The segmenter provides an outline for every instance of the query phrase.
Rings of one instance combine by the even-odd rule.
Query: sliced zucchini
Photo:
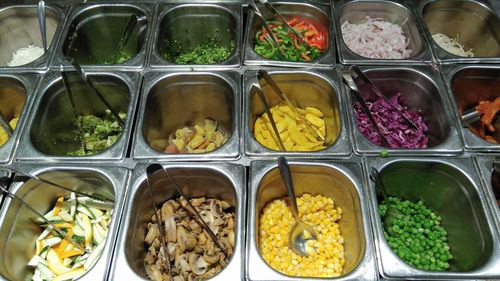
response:
[[[103,251],[105,244],[106,240],[104,240],[94,248],[87,259],[84,264],[84,269],[87,270],[88,270],[93,267],[93,266],[97,261],[101,255]]]

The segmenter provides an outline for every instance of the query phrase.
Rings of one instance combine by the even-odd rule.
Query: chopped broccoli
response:
[[[81,148],[75,151],[67,153],[68,156],[83,156],[96,154],[108,148],[114,144],[120,135],[122,131],[121,127],[109,110],[106,110],[104,118],[101,118],[93,115],[79,116],[77,122],[77,134],[83,139],[82,142],[85,148]],[[123,119],[127,118],[125,113],[120,113],[119,116]]]
[[[232,43],[230,48],[225,47],[220,44],[214,39],[210,39],[207,43],[200,44],[196,46],[192,49],[188,51],[182,52],[174,58],[174,63],[179,64],[213,64],[221,62],[225,60],[230,56],[232,51],[234,48],[234,44]],[[169,58],[166,54],[165,58],[168,59]]]

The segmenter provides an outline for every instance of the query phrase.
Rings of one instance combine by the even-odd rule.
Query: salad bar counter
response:
[[[500,4],[486,0],[351,0],[243,1],[167,0],[77,1],[9,0],[0,2],[0,244],[0,280],[316,280],[500,280],[500,270],[500,108]]]

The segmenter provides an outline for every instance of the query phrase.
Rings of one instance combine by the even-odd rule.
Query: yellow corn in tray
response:
[[[0,125],[0,146],[2,146],[8,141],[9,137],[9,135],[5,131]],[[17,125],[19,118],[20,117],[16,117],[11,120],[10,121],[9,123],[13,130],[14,129],[15,129]]]
[[[259,224],[259,244],[262,257],[271,267],[278,271],[291,276],[310,277],[336,277],[341,275],[345,263],[343,243],[344,241],[341,235],[338,222],[342,215],[342,209],[335,206],[331,198],[320,195],[305,194],[297,198],[300,219],[315,229],[318,236],[316,241],[310,240],[307,245],[311,247],[310,255],[306,256],[301,256],[292,251],[289,245],[289,234],[295,222],[290,209],[284,199],[277,199],[267,204],[261,214]]]
[[[325,143],[317,139],[316,135],[302,123],[301,119],[297,117],[291,107],[287,105],[277,105],[269,109],[276,123],[277,128],[284,145],[286,151],[316,151],[326,148]],[[254,136],[259,143],[270,149],[276,150],[280,150],[277,138],[267,115],[264,113],[256,119],[254,126]],[[306,107],[305,110],[298,108],[295,109],[304,119],[308,121],[311,126],[323,140],[325,138],[326,132],[325,123],[322,112],[318,109],[314,107]]]

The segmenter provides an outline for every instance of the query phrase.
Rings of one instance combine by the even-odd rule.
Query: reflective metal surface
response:
[[[302,108],[313,106],[321,110],[325,114],[326,132],[326,148],[322,150],[313,152],[284,152],[271,150],[257,142],[253,133],[253,127],[256,119],[264,113],[264,106],[255,92],[250,91],[252,84],[258,84],[257,75],[257,70],[249,69],[245,70],[243,88],[244,94],[242,131],[244,135],[244,151],[246,156],[253,157],[275,157],[279,155],[286,155],[296,157],[307,157],[318,158],[335,156],[340,157],[348,156],[351,152],[345,115],[343,104],[344,98],[340,93],[340,79],[338,69],[333,71],[319,70],[292,70],[281,68],[264,68],[274,80],[280,88],[294,104]],[[272,88],[265,81],[261,80],[263,91],[271,108],[281,102],[278,95],[274,93]]]
[[[336,206],[342,207],[342,217],[339,221],[339,228],[344,239],[345,258],[346,262],[341,276],[334,280],[376,280],[378,276],[375,267],[376,259],[372,249],[373,243],[371,229],[369,223],[369,211],[363,187],[363,177],[361,165],[355,162],[347,161],[326,162],[308,161],[289,161],[297,197],[305,193],[320,194],[332,198]],[[248,222],[247,226],[246,251],[247,280],[303,280],[303,278],[288,276],[274,270],[266,263],[260,254],[258,238],[259,228],[259,216],[265,205],[275,199],[286,197],[286,189],[280,176],[276,161],[253,161],[250,167],[249,182],[249,205],[247,213]]]
[[[37,13],[37,5],[27,5],[17,4],[17,5],[0,8],[0,42],[3,42],[0,46],[0,69],[5,70],[14,69],[18,70],[31,69],[42,69],[47,68],[60,34],[65,18],[64,10],[57,6],[51,5],[46,5],[46,24],[48,52],[28,64],[10,67],[6,65],[13,58],[13,53],[19,49],[34,45],[43,48],[38,20]]]
[[[47,74],[42,82],[33,106],[33,113],[27,122],[26,129],[20,140],[21,145],[15,158],[25,161],[55,161],[84,162],[97,160],[110,161],[123,161],[127,150],[139,91],[138,87],[141,76],[137,73],[131,73],[117,72],[113,73],[87,72],[96,86],[107,99],[112,106],[119,111],[128,113],[125,124],[121,135],[111,147],[95,155],[78,157],[66,156],[66,153],[77,150],[82,146],[76,138],[75,118],[65,89],[58,71],[52,71]],[[106,107],[81,79],[74,73],[69,73],[69,78],[76,105],[81,114],[86,115],[94,114],[102,116]]]
[[[197,69],[218,68],[239,67],[241,64],[241,42],[243,26],[242,19],[242,7],[238,5],[194,4],[180,4],[178,5],[163,5],[159,7],[159,15],[155,24],[154,41],[151,52],[151,59],[150,64],[152,68],[193,68]],[[187,64],[183,65],[174,63],[173,60],[180,52],[189,51],[195,46],[209,42],[209,40],[215,40],[223,46],[233,50],[227,59],[219,63],[206,65]]]
[[[500,233],[500,207],[497,203],[497,200],[500,200],[500,166],[498,162],[499,155],[479,155],[475,157],[475,162],[479,171],[481,178],[481,182],[483,186],[483,190],[486,200],[490,207],[491,212],[493,216],[497,223],[498,231]]]
[[[441,63],[462,63],[469,62],[496,63],[500,62],[500,18],[491,10],[489,6],[480,1],[468,0],[430,0],[419,2],[417,10],[423,22],[425,33],[433,49],[437,61]],[[431,36],[436,33],[441,33],[446,35],[451,38],[458,38],[461,45],[463,45],[465,50],[471,49],[476,57],[470,58],[460,57],[447,52],[436,44]]]
[[[57,49],[52,65],[57,68],[60,64],[69,66],[68,62],[63,59],[66,57],[72,58],[77,63],[91,69],[97,68],[101,69],[121,69],[119,70],[141,69],[146,63],[146,54],[150,44],[150,38],[149,34],[152,28],[153,10],[153,6],[142,4],[133,5],[125,4],[101,4],[99,5],[78,5],[73,8],[66,25],[62,33],[61,41]],[[121,53],[117,48],[128,20],[132,14],[137,16],[138,22],[127,43],[123,48],[123,53],[132,57],[130,59],[120,64],[106,64],[105,61],[112,61],[114,56]]]
[[[236,243],[233,255],[228,264],[222,271],[209,280],[239,280],[243,278],[244,258],[244,250],[246,186],[246,176],[244,167],[239,165],[220,163],[203,164],[199,163],[179,163],[164,165],[175,180],[191,198],[198,197],[217,198],[227,201],[234,208],[236,221],[235,228]],[[141,164],[136,167],[132,173],[130,186],[125,207],[127,211],[123,215],[121,228],[111,269],[110,280],[147,280],[143,260],[147,251],[144,245],[144,239],[146,235],[146,227],[153,213],[147,189],[145,166]],[[172,183],[165,177],[153,177],[152,187],[155,198],[155,203],[159,206],[169,199],[179,197]]]
[[[115,167],[83,166],[69,166],[61,165],[49,166],[23,165],[22,170],[48,179],[58,183],[73,187],[79,190],[114,198],[115,204],[105,247],[101,256],[95,265],[83,276],[77,280],[103,280],[107,274],[115,241],[123,205],[125,193],[125,188],[128,178],[128,172],[124,169]],[[0,212],[0,223],[2,227],[0,231],[0,253],[2,262],[0,268],[0,280],[24,280],[29,274],[33,272],[33,268],[27,265],[28,261],[32,258],[35,247],[35,240],[43,230],[33,221],[36,217],[26,208],[22,207],[18,201],[7,198]],[[40,182],[29,180],[24,182],[22,178],[16,178],[10,187],[10,191],[23,199],[38,211],[44,213],[49,211],[58,197],[62,196],[69,198],[69,193]]]
[[[387,150],[390,155],[407,154],[419,155],[423,154],[430,155],[457,154],[463,151],[455,123],[452,121],[454,116],[449,111],[449,106],[448,101],[444,93],[444,88],[440,79],[429,68],[416,66],[412,67],[403,67],[375,66],[361,68],[374,83],[387,97],[391,97],[396,94],[400,93],[402,103],[408,106],[409,110],[422,112],[423,121],[427,124],[429,129],[428,134],[428,148],[422,149],[393,149],[377,146],[367,139],[359,130],[354,116],[353,99],[349,93],[349,89],[345,85],[343,88],[348,101],[348,111],[351,129],[353,135],[355,152],[359,154],[378,154],[383,150]],[[372,97],[367,85],[364,85],[360,90],[365,98],[372,99],[376,98],[374,93]]]
[[[10,185],[10,180],[12,175],[9,170],[6,170],[0,169],[0,185],[8,189]],[[4,197],[4,193],[0,194],[0,207],[3,205]]]
[[[241,96],[239,84],[240,74],[230,71],[222,72],[150,72],[145,75],[143,93],[138,118],[136,124],[132,157],[138,159],[199,160],[206,161],[226,159],[237,159],[240,155],[239,146],[241,115]],[[226,143],[219,148],[211,152],[194,154],[168,154],[163,152],[168,143],[169,135],[182,127],[191,126],[198,122],[203,121],[206,117],[216,121],[229,132],[229,138]]]
[[[0,74],[0,110],[3,116],[9,121],[15,117],[20,117],[17,125],[8,141],[0,147],[0,163],[3,164],[10,162],[12,159],[13,154],[18,147],[20,136],[24,129],[27,119],[29,118],[31,105],[36,96],[35,90],[38,84],[41,75],[35,74]]]
[[[380,273],[384,278],[420,279],[424,280],[468,278],[499,278],[500,254],[500,237],[492,217],[480,184],[479,176],[476,172],[473,161],[469,158],[426,159],[422,158],[396,158],[389,160],[378,158],[367,158],[365,165],[365,174],[371,166],[379,170],[389,196],[395,196],[412,201],[423,200],[428,207],[442,217],[442,225],[448,233],[448,242],[451,252],[454,257],[450,262],[450,270],[443,272],[437,272],[420,270],[406,263],[395,254],[387,243],[384,237],[382,224],[378,210],[378,205],[374,183],[368,180],[366,191],[371,203],[371,219],[375,234],[375,241]]]
[[[279,12],[286,18],[296,16],[307,18],[316,21],[327,29],[328,33],[328,47],[322,55],[317,59],[310,62],[295,62],[271,60],[265,58],[257,54],[254,50],[254,40],[256,32],[260,29],[261,23],[251,10],[249,10],[245,32],[244,45],[244,63],[245,65],[300,67],[331,68],[335,63],[335,39],[333,27],[333,21],[331,17],[330,5],[324,5],[304,0],[287,2],[270,1]],[[274,19],[273,13],[269,9],[261,8],[262,15],[268,20]]]
[[[372,1],[360,0],[345,0],[335,4],[335,30],[338,37],[337,44],[339,52],[339,59],[342,64],[397,64],[401,63],[406,64],[421,64],[424,62],[432,62],[432,56],[427,46],[426,40],[414,14],[409,1],[398,1],[376,0]],[[381,18],[394,24],[400,25],[405,35],[409,41],[409,48],[413,51],[408,59],[372,59],[361,56],[350,50],[342,39],[341,25],[345,22],[354,23],[361,21],[367,16],[374,18]]]
[[[455,120],[460,120],[461,113],[470,109],[478,105],[480,101],[486,100],[493,101],[500,96],[500,66],[478,65],[472,65],[470,66],[451,66],[443,68],[443,75],[446,86],[451,102]],[[471,128],[464,128],[462,123],[459,121],[461,136],[464,142],[466,150],[477,151],[500,151],[500,145],[486,141],[471,131]],[[496,130],[491,135],[496,142],[500,142],[500,119],[496,119],[492,124]],[[481,123],[478,121],[471,125],[472,130],[477,130],[481,128]]]

